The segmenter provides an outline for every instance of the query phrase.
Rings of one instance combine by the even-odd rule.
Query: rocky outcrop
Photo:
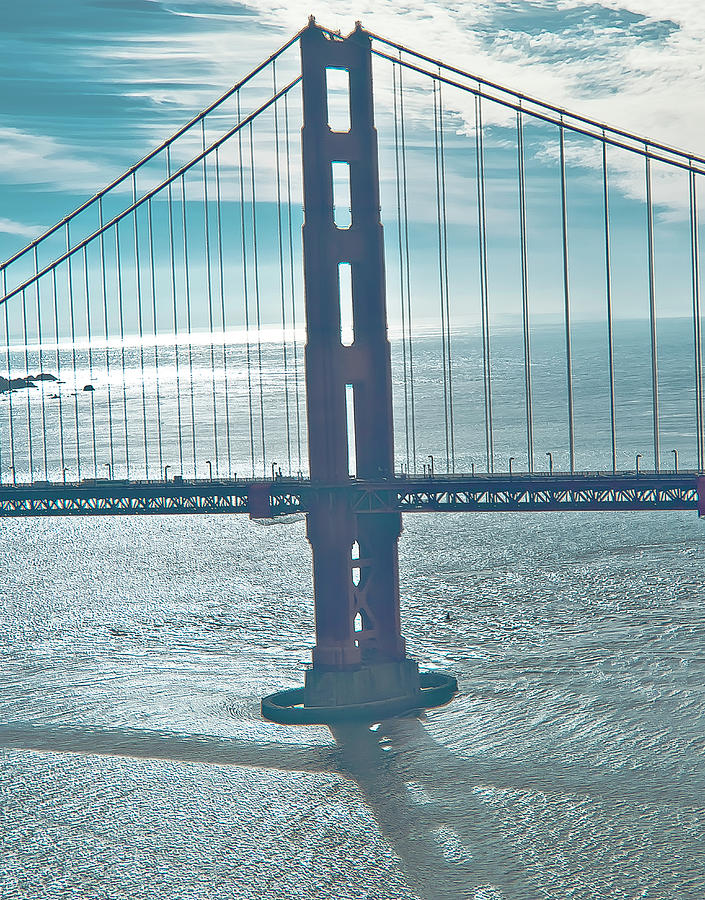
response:
[[[37,388],[36,382],[48,381],[57,382],[59,378],[49,373],[42,372],[35,375],[29,375],[25,377],[9,378],[0,376],[0,394],[22,389]]]

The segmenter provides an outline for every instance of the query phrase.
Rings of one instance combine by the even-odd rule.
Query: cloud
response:
[[[168,136],[301,28],[312,10],[320,22],[348,33],[359,18],[367,28],[486,77],[601,120],[671,144],[697,148],[705,145],[705,122],[692,112],[700,105],[705,82],[702,48],[705,38],[699,3],[677,0],[665,8],[649,0],[511,0],[473,0],[457,5],[411,0],[401,5],[385,0],[365,4],[348,0],[326,0],[320,3],[250,0],[246,6],[228,0],[199,4],[176,0],[169,5],[153,3],[154,16],[120,24],[96,40],[94,32],[82,36],[74,54],[73,84],[98,84],[107,108],[97,127],[86,117],[80,138],[68,129],[53,137],[27,125],[0,128],[0,182],[72,191],[77,200],[85,198]],[[449,154],[450,210],[454,221],[470,216],[464,200],[473,189],[474,99],[444,88],[448,132],[466,136],[469,156],[454,168],[463,153]],[[494,178],[515,184],[514,113],[485,102],[486,151],[496,147]],[[407,137],[418,160],[428,159],[432,110],[430,83],[406,74]],[[610,151],[611,187],[629,198],[644,199],[643,159]],[[376,68],[375,97],[382,138],[382,119],[387,118],[386,153],[383,157],[382,186],[393,193],[389,124],[392,107],[391,67],[382,60]],[[266,114],[256,128],[259,199],[275,199],[272,117]],[[665,214],[682,212],[688,199],[678,179],[654,167],[654,196]],[[577,140],[568,142],[568,162],[576,169],[599,174],[600,159]],[[271,93],[271,71],[252,84],[244,109],[251,109]],[[201,150],[198,128],[174,150],[172,161],[180,164]],[[234,105],[228,103],[208,134],[208,141],[233,124]],[[423,203],[413,203],[412,214],[421,220],[433,218],[433,207],[428,205],[429,184],[424,184]],[[294,73],[299,51],[294,47],[277,72],[280,84]],[[535,158],[555,168],[555,146],[534,147]],[[223,183],[223,199],[237,199],[237,186],[231,179]],[[292,124],[292,146],[298,155],[298,122]],[[23,215],[14,207],[3,212],[19,222]],[[163,177],[162,163],[152,172],[155,183]],[[222,154],[232,165],[232,141]],[[197,171],[189,190],[199,191]],[[298,170],[294,171],[294,191],[299,194]],[[76,115],[86,112],[77,104]]]
[[[39,236],[44,231],[43,226],[29,225],[6,218],[0,217],[0,233],[25,238],[30,240]]]
[[[598,3],[569,0],[565,2],[472,2],[450,6],[439,2],[408,2],[400,6],[387,0],[365,6],[346,0],[329,0],[312,7],[321,23],[349,31],[358,17],[367,28],[476,73],[610,123],[665,142],[696,149],[705,145],[705,123],[692,111],[699,108],[705,85],[703,58],[705,30],[700,2],[677,0],[666,7],[649,0],[604,0]],[[299,0],[284,4],[251,0],[249,5],[264,25],[290,32],[300,28],[312,6]]]
[[[108,180],[110,173],[107,167],[98,163],[92,153],[90,158],[85,149],[72,146],[50,136],[30,133],[13,127],[0,127],[0,178],[10,183],[22,185],[40,185],[68,191],[85,189],[86,184],[103,179]]]

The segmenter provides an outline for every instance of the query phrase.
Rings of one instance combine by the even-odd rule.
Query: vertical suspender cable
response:
[[[30,399],[30,391],[28,390],[26,394],[27,427],[28,439],[28,469],[29,481],[33,480],[34,467],[33,460],[33,452],[32,429]],[[29,374],[28,345],[28,330],[27,319],[26,296],[26,290],[22,289],[22,296],[23,329],[25,372],[28,377]]]
[[[575,472],[575,448],[574,425],[571,328],[568,246],[565,147],[564,127],[562,123],[559,127],[560,143],[561,214],[564,309],[566,358],[567,393],[568,415],[570,472]]]
[[[691,169],[689,173],[691,247],[693,318],[694,359],[696,418],[697,461],[698,472],[702,472],[704,464],[703,429],[702,338],[702,330],[700,296],[699,226],[698,219],[696,184],[696,173]]]
[[[118,301],[120,327],[120,338],[123,408],[123,415],[125,450],[126,478],[130,478],[129,430],[128,428],[127,397],[126,364],[125,351],[124,303],[123,290],[122,264],[119,231],[119,223],[116,223],[115,230],[116,264]]]
[[[282,326],[282,351],[283,357],[286,430],[287,460],[288,474],[292,475],[291,430],[289,399],[289,384],[288,361],[286,326],[286,307],[284,265],[284,250],[282,220],[282,196],[278,107],[276,103],[272,107],[273,111],[275,136],[276,184],[277,182],[276,199],[279,268],[280,293]],[[272,61],[273,93],[277,94],[276,62]]]
[[[149,464],[146,405],[146,391],[144,365],[144,340],[142,284],[141,271],[141,260],[138,223],[138,212],[136,207],[133,212],[133,228],[136,292],[138,312],[139,347],[140,375],[142,401],[143,449],[145,464],[145,477],[149,479]],[[132,191],[133,203],[136,203],[137,196],[136,173],[132,172]]]
[[[189,375],[191,426],[191,436],[193,467],[193,477],[197,478],[196,463],[196,442],[193,357],[191,299],[188,230],[188,224],[186,208],[187,204],[185,176],[182,172],[180,179],[182,202],[182,217],[185,295],[187,323]]]
[[[93,379],[93,360],[90,294],[87,252],[87,246],[84,245],[82,253],[84,276],[84,284],[86,307],[87,338],[88,346],[89,376],[89,385],[93,387],[92,383]],[[95,414],[94,391],[90,390],[90,396],[91,418],[91,425],[94,477],[97,477],[97,453],[95,419]]]
[[[493,419],[491,381],[491,371],[488,281],[485,183],[484,160],[484,144],[481,97],[479,92],[475,96],[476,173],[477,187],[479,256],[483,358],[483,374],[486,450],[487,473],[494,472]]]
[[[442,189],[439,146],[439,114],[436,82],[434,78],[433,83],[433,107],[436,195],[437,229],[439,289],[441,324],[444,418],[445,450],[446,454],[446,471],[450,471],[450,449],[447,358],[445,303],[445,292],[442,218],[442,201],[441,197]]]
[[[534,470],[533,415],[532,392],[532,375],[530,341],[530,330],[528,280],[527,232],[526,223],[526,189],[523,114],[521,110],[517,110],[517,140],[518,162],[520,240],[521,260],[522,308],[524,359],[525,412],[526,418],[527,452],[527,468],[531,474]]]
[[[255,162],[253,124],[250,120],[249,127],[249,142],[250,148],[252,216],[253,250],[253,266],[256,312],[259,400],[261,445],[262,454],[263,474],[267,473],[267,465],[265,445],[265,428],[263,386],[262,337],[261,330],[262,326],[259,269],[257,231]]]
[[[147,203],[150,274],[151,297],[154,347],[155,385],[159,466],[160,478],[164,468],[163,453],[163,443],[162,432],[159,363],[159,346],[157,320],[156,281],[156,275],[152,200],[150,198]]]
[[[609,210],[609,194],[607,160],[607,144],[603,139],[602,150],[603,196],[604,223],[606,293],[608,340],[608,354],[609,376],[612,471],[616,473],[616,416],[615,393],[614,349],[613,326],[612,290],[610,221]]]
[[[442,207],[443,252],[444,260],[445,306],[448,383],[448,398],[450,449],[450,465],[451,471],[455,472],[455,446],[454,423],[453,385],[452,376],[452,341],[449,300],[449,274],[448,251],[446,173],[444,140],[444,126],[442,96],[442,85],[439,80],[438,89],[438,103],[440,142],[440,163]]]
[[[12,391],[8,391],[8,421],[10,448],[10,467],[12,472],[13,484],[16,482],[15,453],[13,410]],[[4,313],[6,344],[6,350],[8,381],[12,379],[11,370],[11,359],[9,318],[8,301],[3,301]],[[7,292],[7,280],[6,269],[3,267],[3,297]]]
[[[248,391],[249,430],[250,444],[251,474],[254,479],[255,473],[254,422],[252,378],[252,371],[250,345],[250,327],[248,278],[247,243],[245,219],[245,196],[242,139],[242,128],[238,132],[240,205],[241,215],[240,219],[242,244],[243,290],[245,325],[245,339]],[[238,92],[237,99],[237,108],[238,122],[241,121],[240,97]]]
[[[2,441],[2,430],[0,427],[0,488],[3,484],[3,468],[6,461],[4,455],[4,449]],[[3,277],[3,288],[0,297],[4,297],[6,293],[6,267],[2,266],[1,269]],[[8,375],[8,396],[11,392],[9,390],[9,372]],[[4,304],[6,311],[7,307],[7,300]]]
[[[171,283],[173,326],[177,403],[178,437],[179,459],[180,472],[183,476],[184,466],[182,424],[180,371],[178,337],[178,312],[176,282],[176,275],[174,219],[172,182],[170,180],[167,189],[169,233],[169,244],[171,275]],[[171,179],[171,161],[170,148],[167,146],[166,155],[167,178]]]
[[[39,372],[43,373],[43,335],[41,306],[40,283],[38,277],[35,282],[36,296],[37,329],[38,347],[38,356]],[[40,381],[41,399],[42,425],[43,465],[44,479],[48,480],[47,430],[46,421],[45,396],[45,381]],[[34,259],[35,273],[39,272],[36,244],[34,250]]]
[[[655,293],[654,240],[651,165],[651,159],[648,153],[648,145],[645,145],[645,161],[647,221],[649,298],[651,353],[652,397],[653,442],[654,452],[654,466],[657,473],[660,469],[659,401],[656,310]]]
[[[212,401],[213,429],[214,459],[216,474],[219,477],[218,424],[216,390],[213,297],[210,238],[210,222],[207,162],[204,154],[202,162],[205,234],[205,250],[210,339],[209,343],[210,351]],[[201,120],[202,149],[205,154],[206,144],[205,118]]]
[[[101,230],[100,239],[100,264],[104,320],[105,354],[109,427],[109,445],[111,473],[114,473],[114,444],[112,409],[111,390],[110,365],[109,324],[107,293],[106,255],[105,250],[105,236],[102,230],[104,224],[103,209],[103,198],[99,197],[98,201],[99,223]]]
[[[300,388],[298,362],[298,345],[297,334],[295,272],[294,267],[293,232],[293,221],[292,214],[293,200],[291,182],[290,141],[288,92],[284,97],[286,141],[286,169],[288,220],[288,253],[291,294],[291,304],[295,393],[296,415],[297,453],[299,471],[302,467],[302,450],[300,404]]]
[[[411,430],[411,453],[413,461],[413,472],[417,471],[415,399],[414,363],[413,346],[413,327],[410,282],[410,262],[408,212],[408,189],[405,126],[405,116],[403,86],[403,69],[399,66],[399,105],[402,176],[403,223],[406,293],[406,316],[408,339],[409,383]]]
[[[76,344],[75,311],[72,265],[72,257],[68,257],[67,262],[67,272],[70,315],[72,357],[72,370],[74,382],[74,417],[76,444],[77,481],[81,480],[80,444],[78,406],[78,386],[76,378]],[[70,226],[67,221],[65,228],[66,247],[67,253],[70,249]]]
[[[224,276],[223,240],[222,229],[222,195],[219,146],[215,149],[216,190],[217,218],[219,287],[222,326],[223,332],[222,350],[224,389],[224,399],[226,422],[226,437],[228,468],[228,477],[232,477],[232,460],[228,370],[226,340],[227,326],[226,322]]]
[[[61,366],[58,299],[57,272],[57,267],[53,267],[52,272],[53,304],[54,314],[55,350],[56,376],[60,385],[61,382]],[[61,476],[63,477],[65,470],[65,454],[62,393],[60,386],[57,390],[59,418],[59,441]]]
[[[395,177],[397,206],[398,238],[398,253],[402,339],[402,354],[404,398],[405,450],[407,474],[410,472],[410,429],[407,356],[406,351],[407,344],[406,325],[406,298],[404,280],[403,234],[401,188],[400,154],[398,118],[397,79],[397,65],[392,64],[393,86],[394,141],[395,147]]]

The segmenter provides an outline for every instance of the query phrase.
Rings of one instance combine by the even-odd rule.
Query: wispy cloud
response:
[[[359,18],[366,27],[489,78],[659,140],[698,150],[705,145],[705,120],[693,112],[701,107],[705,81],[704,57],[705,27],[700,0],[676,0],[666,6],[649,0],[562,0],[516,0],[512,2],[472,2],[448,5],[441,2],[413,0],[400,6],[388,0],[362,6],[349,0],[330,0],[316,4],[313,10],[322,23],[348,31]],[[292,31],[301,27],[312,6],[303,0],[282,3],[251,0],[250,5],[264,24]]]
[[[43,185],[66,191],[81,190],[93,181],[111,176],[108,168],[88,155],[87,149],[76,147],[47,135],[30,133],[13,127],[0,127],[0,178],[10,183],[22,185]]]
[[[33,225],[29,225],[6,218],[0,217],[0,233],[19,237],[31,240],[39,236],[44,230],[41,226]]]

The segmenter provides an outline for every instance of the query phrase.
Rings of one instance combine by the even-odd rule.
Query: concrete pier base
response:
[[[315,665],[305,673],[304,694],[304,705],[308,707],[333,707],[354,705],[395,698],[414,697],[420,689],[420,679],[418,665],[415,660],[405,659],[400,661],[380,662],[362,666],[348,671],[318,669]]]
[[[418,710],[440,706],[450,701],[457,690],[457,681],[453,676],[439,672],[420,673],[415,660],[408,659],[398,662],[376,663],[348,671],[331,671],[311,669],[306,672],[305,686],[275,693],[261,700],[262,717],[280,724],[330,724],[347,721],[372,722]]]

